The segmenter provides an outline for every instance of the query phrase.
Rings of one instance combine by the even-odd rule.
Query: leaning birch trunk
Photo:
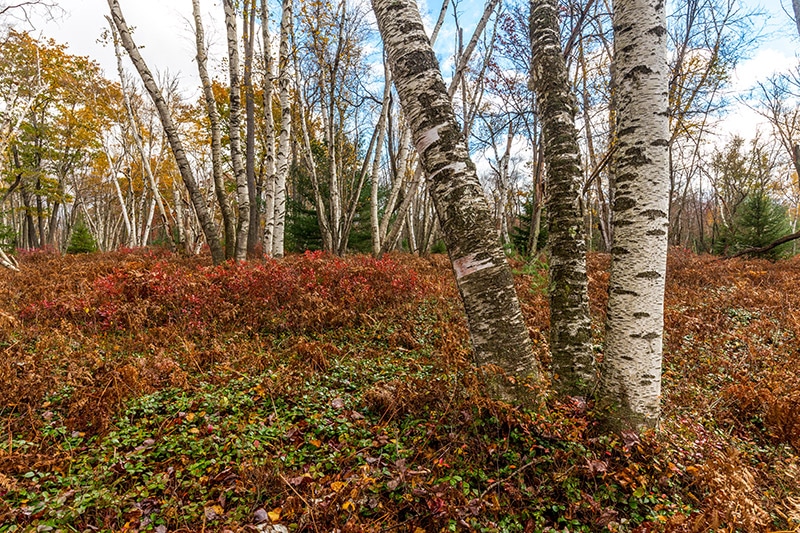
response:
[[[533,355],[530,341],[516,295],[511,272],[493,226],[491,213],[463,138],[434,53],[424,29],[417,5],[413,0],[373,0],[373,6],[403,109],[413,132],[413,138],[425,172],[429,176],[431,191],[467,316],[476,363],[482,367],[489,365],[500,368],[506,375],[490,377],[490,388],[497,397],[519,402],[528,400],[532,397],[530,390],[521,385],[528,379],[541,380],[538,362]]]
[[[554,386],[562,394],[586,397],[593,391],[596,381],[591,339],[591,322],[589,313],[584,228],[580,207],[582,172],[575,123],[576,103],[570,87],[567,69],[560,42],[557,2],[553,0],[531,0],[530,23],[532,54],[531,78],[539,103],[548,186],[547,209],[549,235],[550,311],[549,349],[552,357]]]
[[[668,124],[666,25],[664,3],[658,0],[617,0],[614,4],[614,77],[615,81],[617,149],[614,162],[613,239],[605,351],[600,392],[600,403],[615,409],[608,423],[612,428],[637,430],[657,425],[660,413],[663,325],[663,307],[667,246],[669,177],[667,164]]]
[[[107,0],[112,16],[113,21],[120,35],[121,41],[138,72],[159,114],[160,119],[184,183],[188,191],[197,216],[210,249],[213,262],[217,264],[224,262],[224,252],[217,233],[217,228],[207,206],[202,192],[197,184],[165,100],[152,75],[133,40],[120,8],[118,0]]]
[[[275,159],[275,139],[274,120],[272,107],[273,99],[273,62],[270,42],[268,0],[261,0],[261,24],[264,60],[265,64],[263,97],[264,107],[265,135],[265,154],[264,158],[265,172],[264,202],[265,208],[265,214],[263,244],[264,252],[271,257],[272,253],[274,228],[276,176]]]
[[[0,265],[4,267],[13,271],[19,271],[18,264],[15,258],[6,254],[4,250],[0,247]]]
[[[388,120],[388,115],[390,107],[392,82],[391,79],[391,72],[388,67],[388,62],[384,69],[385,84],[381,115],[378,124],[378,134],[377,143],[370,173],[370,219],[373,253],[376,257],[380,254],[381,244],[380,223],[378,209],[378,176],[384,141]]]
[[[122,61],[122,56],[119,44],[119,38],[118,33],[111,19],[106,17],[111,27],[115,53],[117,62],[118,74],[120,78],[120,85],[131,131],[145,171],[150,188],[153,193],[159,212],[163,224],[169,234],[168,242],[172,251],[175,251],[174,235],[174,231],[167,216],[164,206],[150,163],[149,159],[144,149],[143,141],[136,120],[131,101],[130,96],[127,90],[125,76]],[[142,240],[143,245],[147,245],[147,240]],[[145,232],[145,239],[149,233]],[[126,214],[126,224],[128,223]]]
[[[293,5],[292,0],[283,0],[281,25],[280,30],[279,63],[279,76],[278,80],[281,115],[281,126],[280,130],[277,157],[277,177],[275,191],[274,229],[272,256],[280,258],[284,256],[285,217],[286,213],[286,183],[289,170],[291,119],[291,107],[289,95],[290,85],[289,69],[290,65],[290,48],[289,43],[293,20],[292,13]]]
[[[229,65],[230,89],[230,115],[229,138],[231,157],[236,183],[236,193],[238,209],[235,254],[235,261],[245,261],[247,257],[247,243],[250,221],[250,205],[246,172],[242,161],[241,138],[241,85],[239,75],[239,58],[236,16],[232,0],[223,0],[226,25]]]
[[[227,198],[222,167],[222,147],[221,140],[220,119],[216,106],[216,102],[207,68],[207,54],[205,46],[204,29],[200,9],[199,0],[193,0],[193,13],[195,24],[196,49],[196,59],[204,96],[205,105],[210,124],[211,136],[212,169],[215,193],[222,217],[225,239],[225,257],[229,259],[234,257],[235,243],[235,222],[230,203]]]

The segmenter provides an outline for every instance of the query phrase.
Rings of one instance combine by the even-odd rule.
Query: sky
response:
[[[190,95],[199,96],[199,83],[194,62],[194,38],[191,29],[191,0],[119,0],[128,25],[135,28],[134,37],[151,69],[180,76],[181,83]],[[68,45],[71,53],[90,57],[98,62],[110,79],[116,79],[116,62],[112,48],[97,42],[108,25],[104,17],[108,12],[106,0],[57,0],[64,12],[51,20],[39,16],[33,17],[34,27],[32,34],[36,37],[47,37]],[[749,6],[759,5],[768,13],[766,30],[770,34],[751,55],[750,59],[741,62],[734,73],[731,94],[740,94],[753,87],[756,82],[796,63],[800,45],[795,26],[784,9],[791,10],[791,0],[766,0],[756,3],[752,0],[742,0]],[[212,47],[209,66],[221,74],[219,60],[226,55],[221,0],[200,0],[207,37]],[[758,114],[739,104],[730,113],[723,126],[727,132],[752,138],[755,132],[754,124],[762,122]],[[474,19],[479,17],[483,4],[483,0],[462,0],[460,11],[468,20],[470,2],[476,5]],[[423,11],[430,11],[427,18],[431,20],[438,15],[440,0],[422,0]]]
[[[133,36],[151,70],[179,75],[183,86],[199,93],[199,80],[196,66],[193,60],[195,55],[191,0],[120,0],[121,8],[128,24],[134,31]],[[109,79],[117,79],[117,70],[113,47],[99,43],[101,34],[110,27],[105,17],[109,13],[107,1],[103,0],[56,0],[63,11],[50,20],[41,16],[34,17],[35,28],[30,32],[35,36],[51,38],[60,43],[68,43],[70,53],[91,58],[98,62]],[[221,58],[226,54],[222,3],[218,0],[201,0],[206,36],[212,47],[209,67],[220,67],[213,63],[214,58]]]

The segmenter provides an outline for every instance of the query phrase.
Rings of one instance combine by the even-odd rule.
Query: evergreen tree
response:
[[[738,220],[739,234],[732,244],[734,251],[765,246],[790,232],[790,224],[786,209],[773,199],[763,189],[749,195],[745,202]],[[786,253],[788,247],[784,245],[769,251],[764,255],[777,259]]]
[[[82,221],[78,221],[75,226],[67,250],[67,254],[90,253],[97,250],[96,242],[90,231]]]
[[[519,224],[512,227],[510,233],[511,243],[514,247],[514,250],[521,255],[527,257],[530,253],[528,246],[533,214],[533,203],[530,201],[523,204],[523,212],[519,216]],[[537,250],[543,250],[547,244],[548,238],[548,228],[547,224],[541,224],[539,233],[537,237]],[[541,216],[546,217],[546,210]]]

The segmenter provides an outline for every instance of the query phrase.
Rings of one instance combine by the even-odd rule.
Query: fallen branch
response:
[[[732,255],[726,257],[723,259],[730,259],[746,255],[755,255],[767,252],[783,244],[800,238],[800,231],[784,236],[776,240],[771,243],[761,247],[753,247],[742,250]]]
[[[11,270],[15,271],[19,271],[18,264],[15,258],[8,256],[0,247],[0,265],[1,265]]]

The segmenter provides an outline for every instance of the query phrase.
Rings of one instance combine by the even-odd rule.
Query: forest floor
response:
[[[590,402],[549,400],[540,410],[517,409],[487,398],[471,365],[467,330],[446,256],[336,259],[313,252],[283,260],[211,267],[206,259],[175,258],[160,250],[62,257],[44,253],[21,253],[21,272],[0,271],[0,531],[249,531],[253,532],[604,531],[800,531],[800,261],[718,260],[672,249],[667,289],[663,421],[659,430],[639,437],[603,435]],[[516,264],[518,289],[538,357],[547,365],[546,269]],[[590,288],[597,354],[601,359],[608,256],[590,255]]]

